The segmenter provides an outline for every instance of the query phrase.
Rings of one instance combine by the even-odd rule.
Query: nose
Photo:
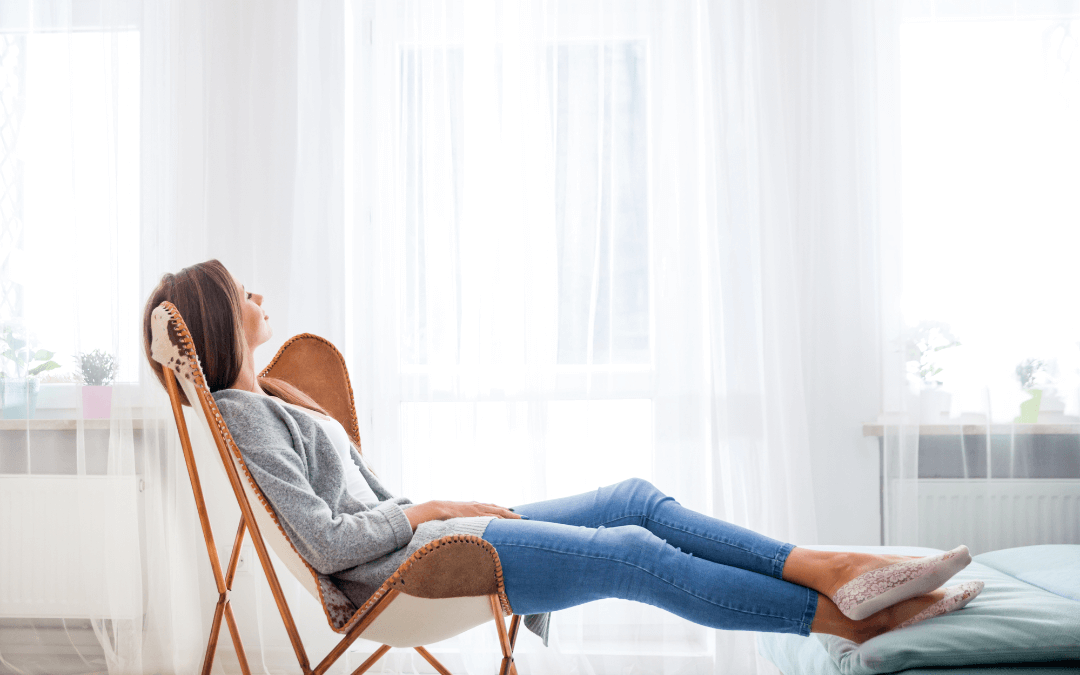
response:
[[[257,304],[261,306],[263,300],[263,296],[259,294],[254,294],[253,292],[252,297],[252,298]]]

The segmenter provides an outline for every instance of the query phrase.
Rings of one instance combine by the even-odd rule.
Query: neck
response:
[[[252,353],[250,349],[245,349],[244,352],[243,362],[240,374],[235,382],[230,388],[237,389],[259,394],[266,395],[265,391],[260,387],[254,365]]]

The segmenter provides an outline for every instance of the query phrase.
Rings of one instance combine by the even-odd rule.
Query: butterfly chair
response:
[[[516,674],[513,652],[521,616],[514,615],[508,632],[503,617],[512,614],[504,589],[500,561],[494,548],[479,536],[451,535],[426,544],[402,564],[358,609],[327,576],[317,572],[297,553],[259,487],[252,478],[208,388],[188,330],[176,307],[165,301],[152,312],[152,357],[164,367],[167,387],[216,584],[219,593],[201,673],[210,673],[223,616],[227,623],[243,674],[249,675],[249,668],[230,604],[230,594],[244,537],[249,533],[304,675],[325,673],[359,636],[383,644],[353,674],[365,673],[391,647],[414,647],[440,674],[450,674],[423,646],[452,637],[494,618],[503,655],[498,675]],[[331,343],[314,335],[302,334],[287,341],[261,375],[285,380],[310,396],[344,426],[358,448],[359,434],[351,387],[343,357]],[[226,571],[222,570],[204,501],[177,383],[196,413],[197,424],[204,425],[215,442],[221,462],[242,512]],[[288,569],[321,604],[331,629],[345,637],[312,669],[267,549],[271,547]]]

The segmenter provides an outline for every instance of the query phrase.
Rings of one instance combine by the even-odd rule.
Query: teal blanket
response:
[[[981,554],[949,583],[980,579],[987,583],[982,594],[961,611],[923,622],[902,631],[894,631],[859,645],[835,636],[817,635],[806,638],[791,635],[763,634],[758,637],[759,652],[773,662],[786,675],[874,675],[919,669],[918,673],[961,673],[968,675],[987,673],[1080,673],[1080,546],[1031,546]],[[903,555],[927,555],[934,550],[896,547],[820,547],[829,549],[893,553]],[[998,668],[970,668],[983,664],[1016,664],[1005,670]],[[1054,670],[1047,670],[1048,662],[1057,662]]]

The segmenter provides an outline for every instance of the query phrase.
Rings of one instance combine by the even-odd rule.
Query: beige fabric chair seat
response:
[[[243,538],[249,532],[284,622],[303,673],[323,674],[356,638],[362,637],[384,645],[353,673],[363,673],[391,647],[414,648],[441,673],[448,673],[422,646],[440,641],[494,619],[504,653],[499,673],[517,673],[512,654],[521,617],[515,614],[508,633],[503,617],[512,613],[506,597],[498,555],[489,543],[473,535],[450,535],[419,548],[359,609],[328,578],[315,571],[296,551],[249,472],[208,388],[184,320],[172,303],[164,302],[152,312],[151,357],[176,376],[166,381],[219,594],[202,673],[210,672],[222,618],[226,618],[243,673],[250,673],[228,599]],[[345,427],[359,449],[360,445],[352,391],[343,357],[327,340],[305,333],[288,340],[261,375],[285,380],[313,398]],[[227,570],[222,572],[208,518],[176,382],[202,424],[206,426],[217,447],[220,461],[216,466],[227,474],[242,513]],[[330,627],[345,637],[315,668],[311,667],[267,551],[268,545],[323,608]]]

